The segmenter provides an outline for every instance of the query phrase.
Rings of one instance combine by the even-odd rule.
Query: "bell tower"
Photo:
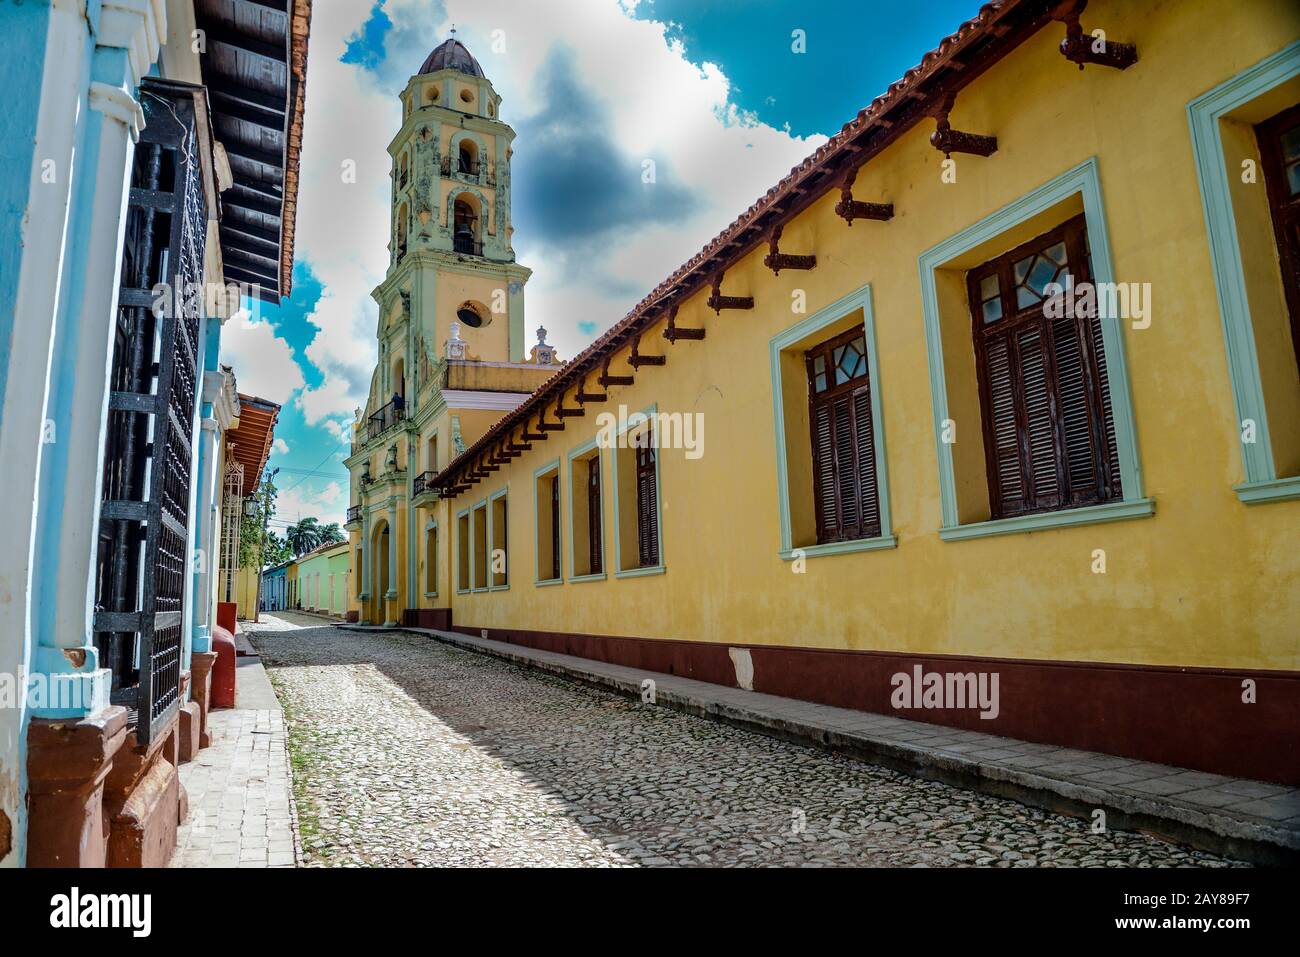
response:
[[[524,357],[523,288],[531,272],[516,262],[512,242],[510,167],[515,132],[499,118],[501,100],[477,60],[454,36],[433,49],[401,94],[403,125],[388,147],[392,162],[390,261],[385,281],[375,293],[380,306],[380,340],[388,322],[410,320],[413,338],[424,342],[431,359],[443,358],[453,321],[459,323],[468,358],[490,361],[521,361]]]

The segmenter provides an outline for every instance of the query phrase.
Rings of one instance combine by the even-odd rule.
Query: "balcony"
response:
[[[419,505],[434,502],[437,498],[437,489],[433,484],[433,480],[436,474],[434,471],[426,471],[414,477],[412,488],[412,504]]]
[[[345,525],[359,524],[361,521],[361,506],[357,505],[348,507],[346,514]]]
[[[475,160],[465,160],[458,158],[444,157],[441,166],[441,172],[444,178],[454,176],[462,179],[488,186],[496,186],[494,167],[490,164]]]
[[[405,419],[405,402],[391,401],[369,417],[367,421],[367,439],[374,439]]]

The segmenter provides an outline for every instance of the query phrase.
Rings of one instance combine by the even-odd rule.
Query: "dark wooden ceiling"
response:
[[[292,250],[292,208],[286,216],[286,170],[296,165],[296,152],[289,149],[291,134],[302,119],[295,109],[300,78],[293,66],[292,12],[295,0],[197,0],[196,11],[197,26],[206,33],[206,48],[202,56],[202,70],[212,109],[214,136],[225,148],[235,184],[222,194],[221,244],[227,280],[260,285],[262,298],[275,303],[289,291],[285,252]],[[296,205],[296,174],[291,177],[290,202]]]

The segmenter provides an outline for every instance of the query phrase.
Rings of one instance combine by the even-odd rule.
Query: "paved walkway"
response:
[[[1106,811],[1110,827],[1146,829],[1231,855],[1269,863],[1295,863],[1300,854],[1300,790],[1273,783],[1227,777],[1112,755],[1064,748],[759,693],[451,632],[415,629],[440,641],[638,697],[644,679],[653,679],[659,704],[795,739],[823,745],[896,768],[1091,818],[1096,808]]]
[[[236,709],[216,709],[208,716],[213,745],[200,751],[195,760],[180,767],[180,777],[189,797],[189,816],[178,829],[177,846],[170,867],[291,867],[296,864],[295,839],[286,733],[282,711],[258,658],[239,658],[237,672]]]
[[[928,866],[1224,866],[1230,861],[1144,835],[1115,829],[1093,834],[1087,821],[910,775],[627,697],[407,632],[359,631],[299,619],[300,626],[252,633],[286,710],[305,865],[800,866],[851,865]],[[675,694],[668,676],[658,676],[662,696]]]

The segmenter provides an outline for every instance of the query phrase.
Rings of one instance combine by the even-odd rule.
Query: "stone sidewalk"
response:
[[[1300,790],[1277,784],[1226,777],[1112,755],[1080,751],[769,695],[451,632],[428,629],[400,629],[637,697],[644,679],[654,680],[657,704],[851,755],[920,777],[1014,799],[1029,805],[1091,819],[1095,810],[1105,810],[1108,828],[1141,830],[1179,840],[1214,853],[1265,864],[1295,864],[1300,858]],[[344,625],[362,631],[393,630]]]
[[[236,701],[243,707],[213,710],[208,717],[213,744],[180,768],[181,781],[189,797],[189,815],[179,828],[171,867],[294,867],[298,861],[296,830],[293,815],[286,729],[283,716],[258,659],[240,658],[237,674]]]

